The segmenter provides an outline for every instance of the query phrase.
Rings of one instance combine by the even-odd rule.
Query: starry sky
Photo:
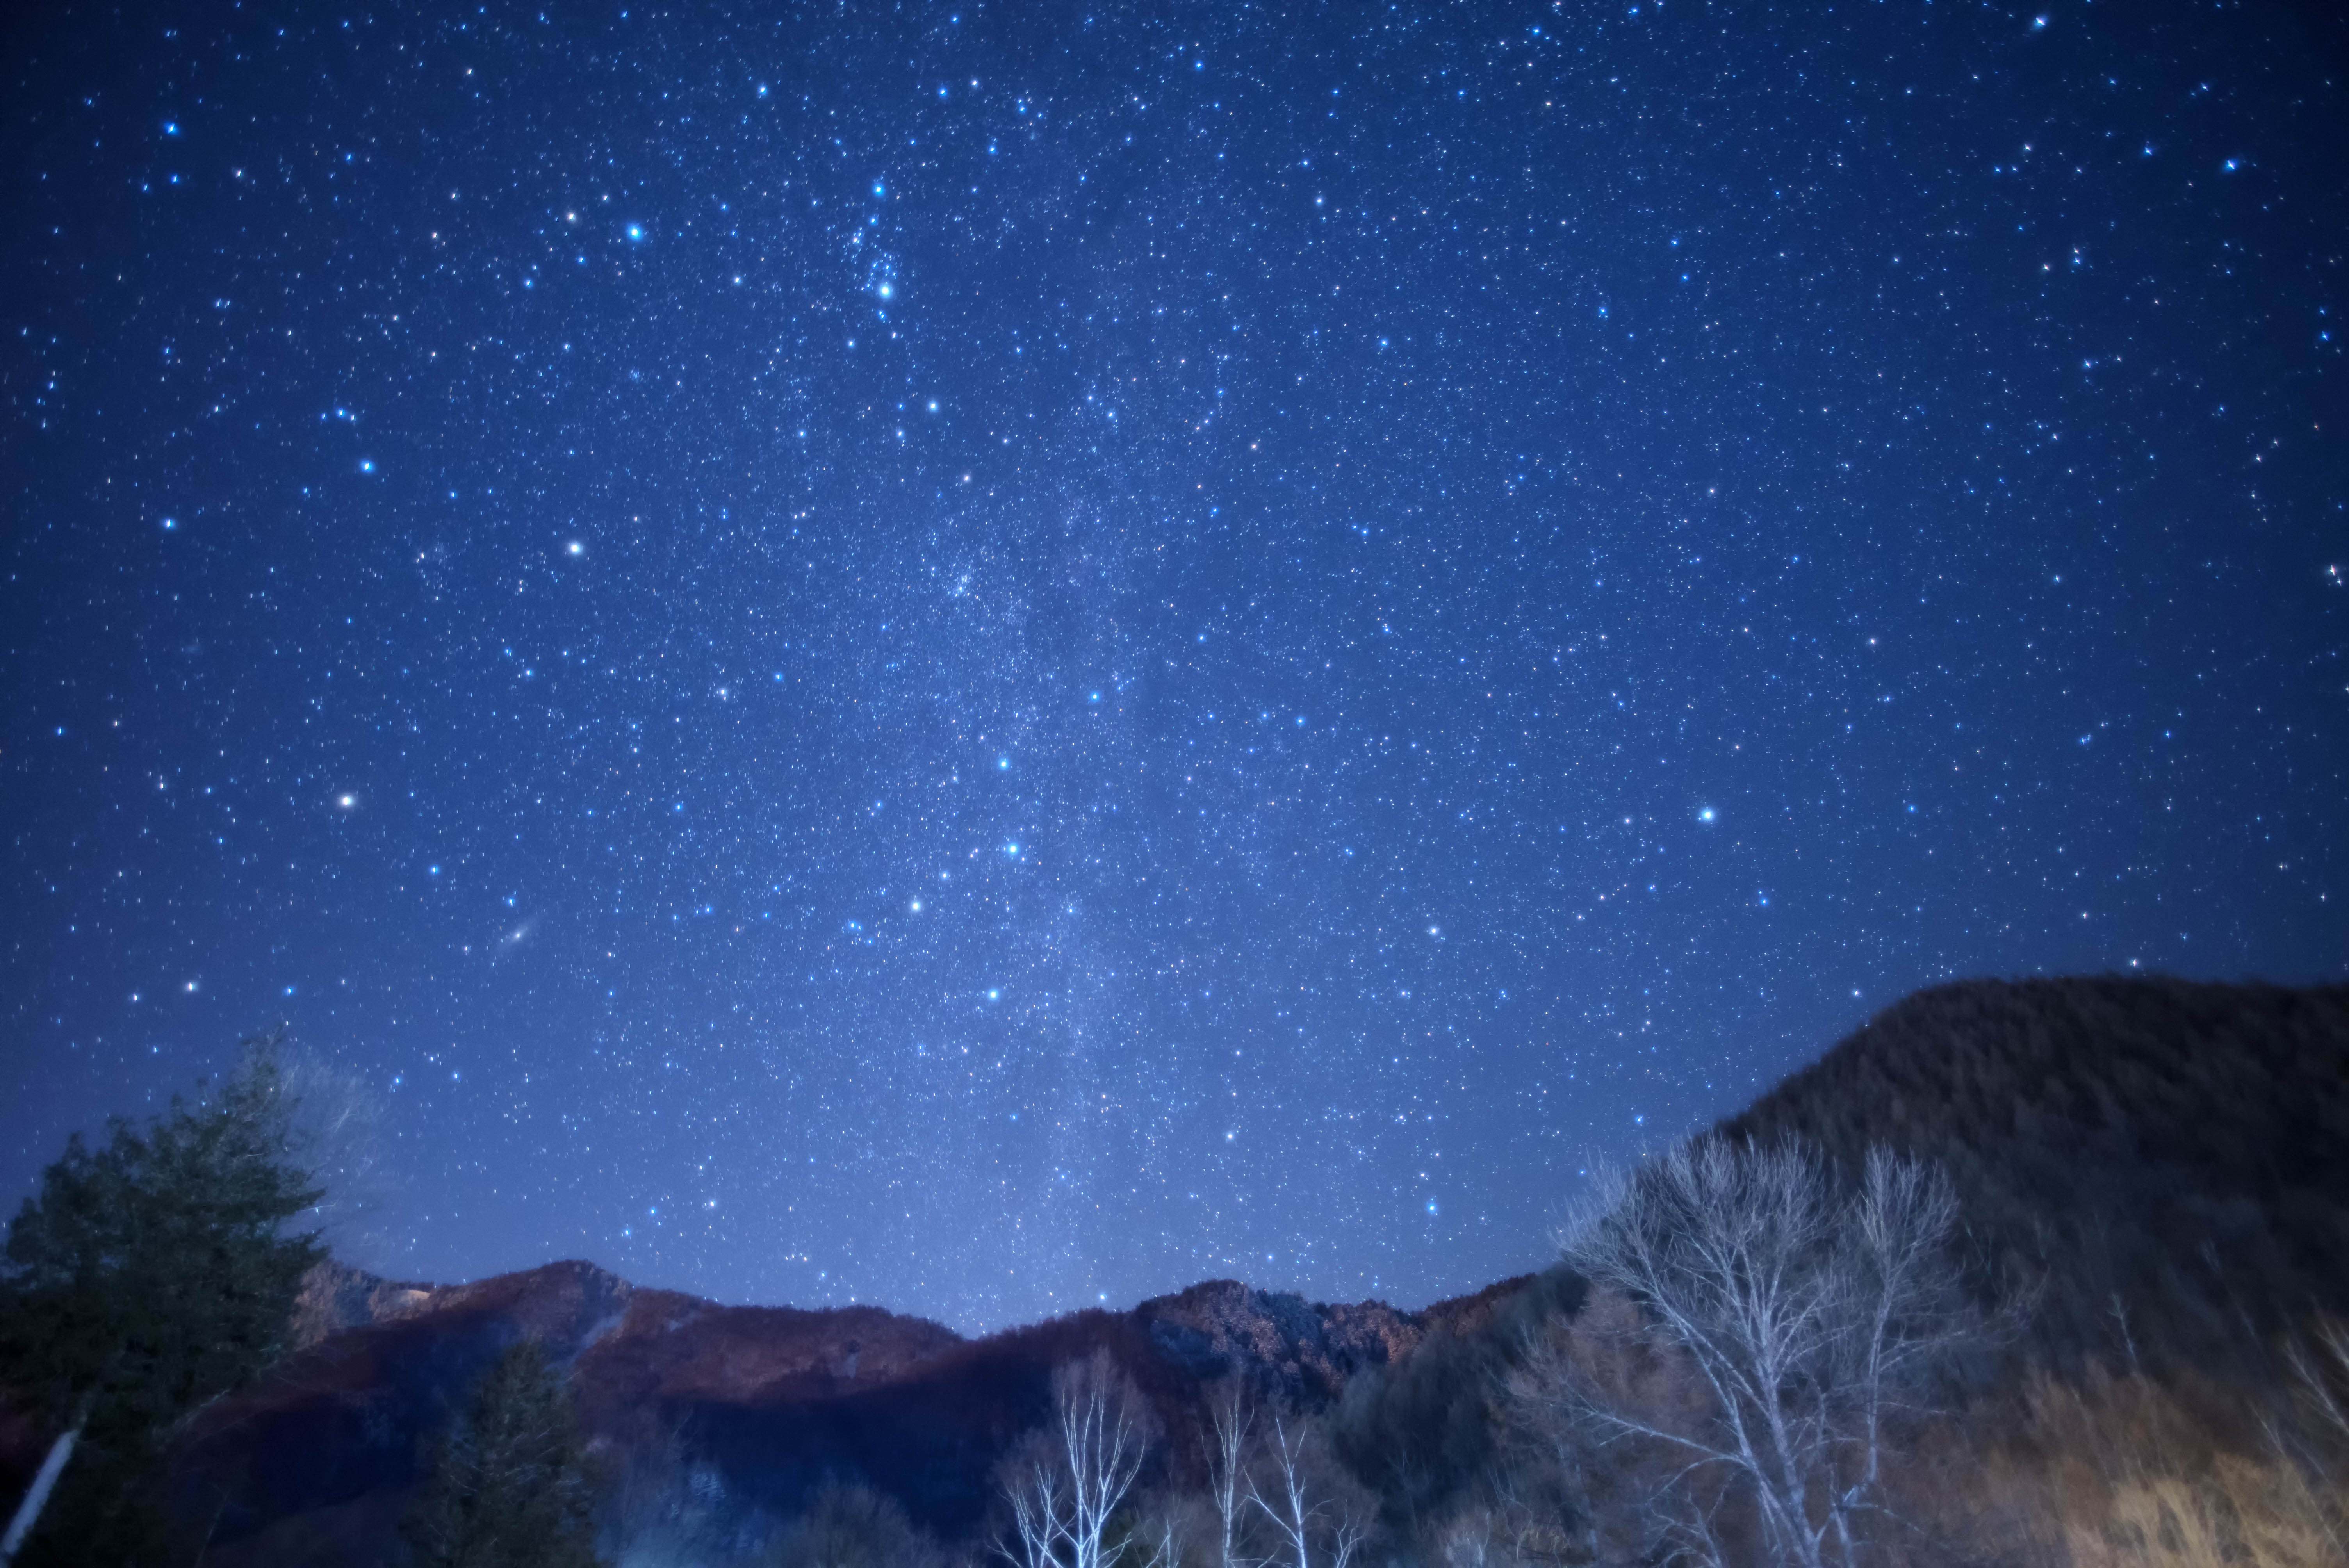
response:
[[[2307,981],[2349,973],[2349,527],[2343,26],[2274,4],[221,4],[45,6],[5,25],[0,474],[0,1188],[24,1192],[72,1129],[159,1104],[274,1022],[372,1093],[390,1184],[338,1241],[356,1261],[409,1278],[463,1279],[569,1255],[726,1301],[884,1304],[977,1330],[1227,1274],[1323,1298],[1422,1302],[1537,1264],[1579,1171],[1722,1115],[1908,990],[1953,976],[2111,970]]]

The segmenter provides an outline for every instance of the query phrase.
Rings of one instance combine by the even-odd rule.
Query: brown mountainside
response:
[[[2027,1346],[2059,1368],[2085,1360],[2255,1374],[2271,1336],[2317,1312],[2349,1315],[2349,985],[2306,989],[2104,977],[1953,984],[1909,995],[1721,1126],[1733,1136],[1807,1138],[1848,1165],[1877,1142],[1932,1157],[1952,1171],[1982,1278],[2034,1292]]]
[[[974,1528],[991,1501],[991,1470],[1010,1442],[1042,1421],[1051,1368],[1104,1346],[1131,1371],[1185,1452],[1202,1384],[1229,1376],[1310,1407],[1327,1403],[1358,1370],[1400,1359],[1436,1329],[1479,1321],[1494,1292],[1414,1315],[1372,1302],[1329,1306],[1217,1280],[1118,1313],[1090,1311],[977,1340],[871,1306],[820,1310],[722,1306],[672,1292],[636,1287],[585,1263],[564,1263],[457,1287],[403,1286],[331,1265],[314,1277],[301,1313],[308,1345],[263,1386],[214,1411],[183,1452],[179,1484],[190,1507],[220,1511],[212,1563],[373,1561],[360,1542],[392,1540],[428,1439],[459,1406],[471,1381],[517,1336],[535,1336],[569,1372],[587,1432],[624,1482],[668,1496],[679,1476],[708,1503],[786,1515],[828,1478],[868,1481],[899,1497],[923,1523],[948,1536]]]
[[[190,1517],[212,1521],[212,1567],[395,1561],[398,1523],[427,1447],[500,1349],[527,1334],[568,1371],[588,1433],[616,1484],[619,1529],[765,1531],[834,1478],[878,1488],[943,1539],[968,1542],[992,1506],[994,1468],[1012,1443],[1042,1423],[1052,1367],[1106,1347],[1154,1406],[1165,1432],[1159,1464],[1191,1464],[1204,1385],[1230,1376],[1310,1408],[1335,1408],[1338,1449],[1395,1517],[1431,1518],[1476,1484],[1496,1457],[1488,1394],[1534,1324],[1578,1308],[1579,1284],[1556,1274],[1508,1282],[1413,1313],[1373,1302],[1330,1306],[1216,1280],[1116,1313],[1094,1310],[978,1339],[877,1309],[735,1308],[629,1284],[585,1263],[563,1263],[458,1287],[400,1284],[331,1265],[314,1275],[297,1320],[304,1348],[257,1387],[211,1409],[180,1452],[175,1475]],[[1983,1288],[2034,1293],[2022,1358],[2064,1372],[2090,1361],[2276,1384],[2275,1337],[2323,1311],[2349,1317],[2349,991],[2101,978],[1954,984],[1907,997],[1721,1126],[1733,1136],[1805,1137],[1848,1166],[1877,1142],[1930,1155],[1953,1171]],[[0,1434],[28,1470],[40,1433]]]

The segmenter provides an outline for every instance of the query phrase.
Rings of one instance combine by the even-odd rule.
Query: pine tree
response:
[[[595,1568],[599,1562],[592,1546],[595,1491],[567,1387],[534,1341],[524,1339],[505,1351],[481,1379],[466,1411],[441,1439],[429,1477],[404,1526],[420,1568]]]
[[[97,1150],[75,1136],[12,1222],[0,1274],[0,1378],[57,1431],[79,1435],[62,1480],[24,1551],[23,1563],[136,1563],[162,1554],[168,1532],[157,1479],[163,1448],[192,1411],[244,1383],[284,1351],[299,1283],[323,1253],[313,1233],[287,1233],[286,1224],[319,1200],[300,1159],[274,1037],[249,1042],[241,1068],[220,1089],[192,1104],[179,1099],[142,1129],[118,1118]]]

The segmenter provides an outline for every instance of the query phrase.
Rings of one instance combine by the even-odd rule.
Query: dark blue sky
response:
[[[2349,970],[2349,627],[2342,28],[2272,5],[1709,5],[674,7],[504,5],[51,6],[5,36],[0,798],[0,1186],[21,1191],[74,1127],[156,1102],[274,1020],[376,1087],[398,1182],[358,1261],[441,1280],[571,1256],[730,1301],[880,1301],[973,1328],[1228,1274],[1324,1297],[1421,1301],[1534,1264],[1579,1168],[1723,1113],[1907,989],[1956,975],[2121,969],[2308,980]]]

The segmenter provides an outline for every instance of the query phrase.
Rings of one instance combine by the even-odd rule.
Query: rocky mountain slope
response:
[[[330,1265],[314,1274],[297,1316],[301,1350],[259,1386],[209,1410],[178,1454],[175,1484],[191,1518],[212,1521],[212,1567],[396,1561],[398,1522],[430,1442],[501,1348],[527,1334],[567,1370],[624,1521],[663,1528],[788,1518],[828,1479],[871,1484],[945,1541],[968,1541],[985,1522],[1001,1456],[1044,1418],[1050,1370],[1099,1347],[1110,1350],[1157,1411],[1163,1465],[1191,1463],[1204,1387],[1229,1377],[1309,1408],[1335,1407],[1337,1447],[1359,1477],[1383,1490],[1407,1477],[1405,1512],[1433,1512],[1493,1458],[1487,1392],[1533,1321],[1577,1308],[1579,1286],[1556,1275],[1509,1282],[1414,1313],[1374,1302],[1330,1305],[1215,1281],[1120,1312],[1088,1312],[974,1340],[882,1309],[733,1308],[626,1283],[586,1263],[563,1263],[456,1287],[400,1284]],[[2189,1366],[2245,1389],[2273,1375],[2276,1336],[2325,1312],[2349,1319],[2349,987],[2294,989],[2107,978],[1951,985],[1906,998],[1720,1127],[1733,1137],[1804,1137],[1848,1167],[1880,1142],[1940,1160],[1959,1184],[1976,1280],[1986,1294],[2023,1290],[2034,1305],[2015,1354],[2039,1367]],[[42,1435],[0,1429],[0,1447],[30,1470]]]
[[[649,1510],[675,1509],[678,1485],[708,1503],[785,1515],[828,1478],[871,1482],[902,1500],[920,1522],[948,1537],[975,1528],[991,1500],[991,1471],[1010,1442],[1042,1421],[1051,1368],[1105,1346],[1134,1377],[1169,1429],[1188,1433],[1203,1385],[1229,1376],[1311,1407],[1327,1403],[1356,1372],[1397,1362],[1432,1335],[1469,1331],[1510,1294],[1506,1286],[1415,1314],[1374,1302],[1329,1306],[1218,1280],[1118,1313],[1090,1312],[972,1341],[932,1323],[866,1306],[818,1311],[721,1306],[676,1293],[638,1287],[585,1263],[563,1263],[458,1287],[403,1286],[329,1264],[313,1278],[299,1319],[308,1345],[263,1386],[212,1413],[184,1449],[178,1481],[187,1506],[217,1516],[212,1563],[374,1562],[365,1542],[389,1542],[431,1436],[459,1407],[471,1381],[514,1336],[534,1336],[567,1368],[595,1449]]]

